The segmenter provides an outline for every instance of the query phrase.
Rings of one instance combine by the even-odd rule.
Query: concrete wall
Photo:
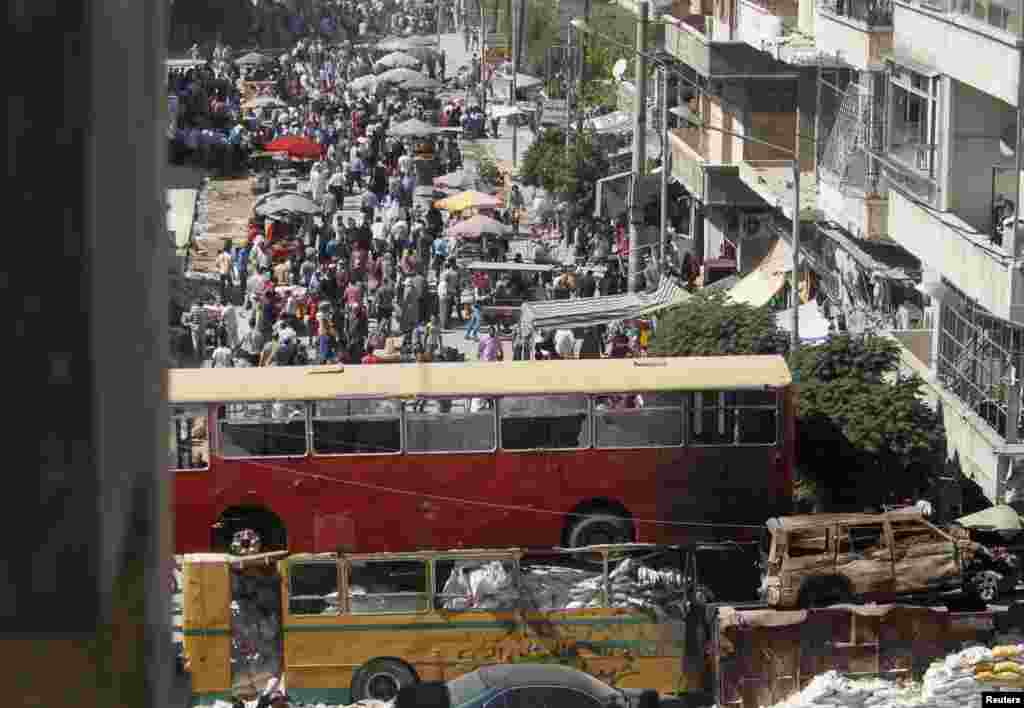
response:
[[[855,20],[825,12],[818,9],[815,21],[815,45],[818,50],[831,55],[838,54],[839,58],[861,71],[881,65],[883,56],[892,51],[893,41],[892,29],[873,28],[869,30],[865,24]]]
[[[796,23],[797,7],[796,2],[786,1],[782,2],[756,3],[749,0],[738,0],[737,9],[737,38],[759,49],[763,49],[763,43],[775,40],[782,35],[784,25],[792,25]]]
[[[1009,319],[1011,315],[1010,278],[1007,260],[984,250],[981,246],[987,245],[987,238],[982,234],[971,235],[969,225],[948,215],[930,213],[895,190],[890,190],[888,201],[889,211],[888,222],[890,236],[929,266],[937,270],[968,296],[999,317]]]
[[[996,164],[1012,164],[1013,157],[1003,157],[1000,150],[1001,137],[1006,131],[1006,126],[1015,124],[1015,112],[1012,107],[996,98],[955,80],[950,80],[947,84],[951,93],[951,157],[949,161],[948,204],[950,209],[978,229],[987,230],[991,227],[992,185],[992,167]]]
[[[968,23],[957,15],[939,13],[899,0],[894,1],[894,45],[899,53],[904,54],[935,68],[940,72],[977,88],[1014,106],[1017,104],[1020,61],[1019,49],[1005,35],[994,29],[987,30],[980,27],[978,23]]]

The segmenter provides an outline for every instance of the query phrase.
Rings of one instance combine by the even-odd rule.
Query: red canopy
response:
[[[322,157],[324,151],[321,145],[303,136],[284,136],[273,141],[264,147],[264,151],[269,152],[284,152],[293,157],[304,158],[317,158]]]

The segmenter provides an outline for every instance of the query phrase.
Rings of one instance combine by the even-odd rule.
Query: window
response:
[[[820,528],[794,532],[789,533],[787,554],[789,558],[796,558],[816,556],[820,556],[828,552],[829,528]]]
[[[515,562],[509,561],[471,561],[437,560],[434,565],[435,591],[435,609],[450,611],[491,610],[513,609],[517,607],[519,595]]]
[[[265,402],[227,404],[221,411],[221,432],[224,458],[235,458],[267,456],[299,456],[307,453],[305,403]]]
[[[693,392],[690,416],[692,442],[697,445],[773,445],[778,439],[778,405],[776,391],[742,391],[714,392]]]
[[[209,467],[209,438],[207,424],[208,413],[205,407],[172,406],[170,411],[169,466],[173,469],[200,469]]]
[[[316,561],[292,563],[289,568],[289,612],[294,615],[318,615],[339,613],[338,572],[337,563],[333,560]]]
[[[315,453],[336,455],[357,454],[395,454],[401,452],[401,402],[397,400],[354,400],[318,401],[313,404],[313,449]]]
[[[884,552],[888,549],[884,533],[884,527],[882,523],[875,523],[848,527],[840,532],[838,539],[839,543],[838,552],[842,554],[854,554],[868,556]]]
[[[601,708],[601,702],[586,693],[574,689],[552,686],[530,686],[510,690],[500,694],[486,704],[486,708]]]
[[[587,423],[588,397],[581,395],[560,395],[556,396],[528,396],[508,397],[501,399],[501,446],[507,450],[560,449],[589,447],[589,427]]]
[[[351,561],[348,568],[349,577],[348,590],[351,614],[377,614],[423,612],[428,609],[427,567],[425,561],[413,560],[395,560],[391,561]]]
[[[473,398],[446,399],[422,400],[410,403],[406,412],[406,451],[413,452],[489,452],[496,448],[495,414],[493,407],[473,406]]]
[[[610,401],[604,397],[595,400],[595,445],[602,448],[625,448],[663,446],[681,446],[683,438],[682,393],[642,394],[634,399],[635,407],[617,407],[615,403],[622,401],[624,397],[613,397]]]
[[[943,551],[953,552],[952,542],[937,530],[919,521],[892,521],[891,525],[893,537],[893,547],[896,552],[904,552],[905,556],[927,555],[938,552],[938,546],[946,546]]]

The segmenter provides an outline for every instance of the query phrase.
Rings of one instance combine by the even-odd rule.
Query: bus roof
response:
[[[750,356],[667,358],[398,364],[294,367],[171,369],[168,374],[168,400],[173,404],[226,403],[249,401],[329,400],[339,398],[489,397],[487,396],[638,392],[760,389],[790,385],[792,376],[784,359],[777,355],[756,355]]]

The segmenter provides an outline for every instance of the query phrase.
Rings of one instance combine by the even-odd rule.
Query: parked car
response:
[[[570,667],[556,664],[504,664],[484,666],[447,683],[452,708],[542,708],[546,707],[577,708],[658,708],[658,693],[654,691],[642,691],[638,689],[617,689],[588,674]]]
[[[992,566],[988,551],[962,534],[948,533],[928,522],[919,512],[902,510],[876,514],[859,513],[798,515],[770,519],[767,524],[771,539],[762,591],[768,604],[776,608],[810,607],[844,603],[859,599],[889,599],[901,595],[933,594],[959,589],[986,602],[992,602],[998,595],[982,581]]]

